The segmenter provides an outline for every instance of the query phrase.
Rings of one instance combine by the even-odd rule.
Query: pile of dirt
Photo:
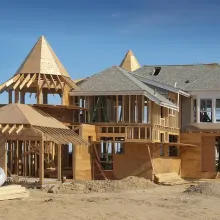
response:
[[[193,185],[189,187],[189,188],[184,191],[184,193],[193,194],[203,194],[209,196],[211,196],[220,197],[220,183],[218,182],[202,182],[197,185]]]
[[[59,188],[58,193],[69,193],[70,190],[73,193],[113,193],[129,191],[145,190],[156,186],[154,183],[149,180],[142,178],[135,177],[131,176],[121,180],[98,180],[84,181],[76,180],[70,183],[63,183]]]

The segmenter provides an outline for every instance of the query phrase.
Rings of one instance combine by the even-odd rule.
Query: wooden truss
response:
[[[25,90],[38,87],[40,92],[43,88],[47,88],[48,90],[52,90],[52,89],[56,91],[60,90],[63,91],[65,86],[67,86],[72,89],[76,89],[76,84],[69,78],[62,75],[56,75],[37,73],[28,73],[26,74],[23,73],[16,75],[4,83],[0,85],[0,93],[2,93],[7,90],[18,90],[27,89]]]

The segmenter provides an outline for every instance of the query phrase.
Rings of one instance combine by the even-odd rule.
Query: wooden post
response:
[[[1,139],[0,152],[0,166],[4,171],[7,178],[7,141],[2,142],[4,141],[2,140]]]
[[[19,141],[17,140],[15,144],[15,174],[18,175],[19,173],[19,159],[18,155]]]
[[[116,122],[117,124],[119,120],[117,119],[119,119],[118,116],[118,95],[116,95]]]
[[[36,178],[38,171],[38,163],[37,156],[38,156],[36,152],[34,155],[34,163],[35,175]],[[36,149],[38,144],[36,140],[35,142],[35,147]]]
[[[8,95],[8,102],[9,104],[12,103],[12,92],[14,92],[10,89],[9,88]]]
[[[58,181],[61,181],[62,176],[61,178],[62,173],[61,175],[62,168],[61,159],[61,145],[59,144],[57,145],[58,153],[58,161],[57,172],[58,176],[56,177],[58,177]]]
[[[15,103],[19,103],[19,91],[17,90],[15,90]]]
[[[25,154],[27,151],[26,140],[24,143],[23,150],[24,148],[23,154],[24,152],[23,161],[24,161],[23,168],[23,176],[25,176],[26,178],[27,174],[27,155]]]
[[[40,90],[39,86],[37,89],[37,104],[43,104],[43,96],[42,89]]]
[[[40,152],[39,157],[39,164],[40,162],[39,167],[39,174],[40,184],[43,185],[44,179],[44,141],[40,141],[40,149],[39,154]]]
[[[129,101],[128,99],[129,105],[128,103],[129,107],[129,116],[128,114],[129,118],[129,124],[131,121],[131,96],[129,94]]]
[[[32,153],[30,153],[28,155],[28,174],[30,178],[31,175],[32,161]],[[29,153],[30,152],[31,150],[31,142],[29,139],[28,148]]]
[[[11,173],[13,169],[13,149],[14,151],[13,147],[13,143],[14,142],[10,141],[10,164],[9,166],[10,168]]]
[[[73,179],[75,179],[75,148],[73,142],[72,144],[72,169]]]

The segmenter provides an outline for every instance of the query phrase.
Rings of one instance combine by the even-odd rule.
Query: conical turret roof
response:
[[[15,75],[21,74],[24,73],[38,73],[43,74],[60,75],[71,78],[70,77],[64,66],[62,64],[51,47],[47,41],[44,36],[41,36],[30,52],[25,59],[17,71]]]
[[[131,50],[129,50],[126,54],[120,65],[120,67],[121,67],[131,72],[136,70],[137,69],[141,67],[138,61]]]

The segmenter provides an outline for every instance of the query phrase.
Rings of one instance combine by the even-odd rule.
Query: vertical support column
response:
[[[62,105],[70,105],[69,94],[70,89],[69,88],[67,85],[64,85],[63,91],[62,94]]]
[[[7,141],[1,141],[0,150],[0,166],[4,171],[7,178]]]
[[[40,151],[39,158],[39,164],[40,162],[39,167],[39,174],[40,184],[43,185],[44,179],[44,141],[41,140],[40,143],[40,149],[39,153]]]
[[[34,156],[34,170],[35,178],[37,176],[38,170],[38,165],[37,154],[35,151]],[[35,149],[37,149],[38,145],[37,141],[35,141]]]
[[[10,89],[9,88],[8,95],[8,102],[9,104],[12,103],[12,95],[13,91]]]
[[[24,143],[23,150],[24,148],[23,153],[23,162],[24,160],[23,169],[23,176],[25,176],[26,178],[27,174],[27,162],[28,158],[27,160],[28,156],[26,153],[27,151],[26,140]]]
[[[61,175],[62,168],[61,159],[61,145],[59,144],[57,145],[58,153],[58,168],[57,166],[58,173],[57,171],[58,177],[58,181],[61,181],[61,177],[62,173]]]
[[[28,173],[29,177],[32,176],[31,173],[32,163],[32,159],[31,146],[31,142],[29,139],[28,148],[29,153],[28,156]]]
[[[19,91],[17,90],[15,90],[15,103],[19,103]]]
[[[135,99],[135,108],[134,112],[135,116],[135,123],[139,122],[138,121],[139,114],[138,109],[139,105],[138,107],[138,97],[136,94]]]
[[[14,151],[13,147],[13,143],[11,139],[10,144],[10,165],[9,165],[11,173],[13,170],[13,149]]]
[[[200,98],[197,98],[197,108],[196,106],[197,110],[197,115],[196,122],[199,123],[200,121]]]
[[[216,98],[213,98],[212,101],[212,123],[215,123],[216,121]]]
[[[118,112],[119,114],[118,109],[118,95],[116,95],[116,110],[115,108],[116,114],[116,123],[118,123],[119,119],[118,121],[119,117]]]
[[[148,99],[148,104],[147,108],[148,112],[147,110],[148,118],[147,116],[148,120],[148,123],[152,123],[152,101]]]
[[[75,167],[76,169],[75,164],[75,154],[76,156],[75,152],[75,148],[73,142],[72,144],[72,169],[73,179],[75,179]]]
[[[43,104],[43,96],[42,89],[39,88],[39,85],[37,88],[37,95],[36,93],[37,97],[37,104]]]
[[[25,104],[25,92],[20,92],[20,102],[21,104]]]
[[[19,159],[18,155],[19,141],[17,140],[15,144],[15,174],[18,175],[19,173]]]
[[[128,99],[129,105],[129,116],[128,114],[129,118],[129,124],[131,121],[131,96],[129,94],[129,101]]]

